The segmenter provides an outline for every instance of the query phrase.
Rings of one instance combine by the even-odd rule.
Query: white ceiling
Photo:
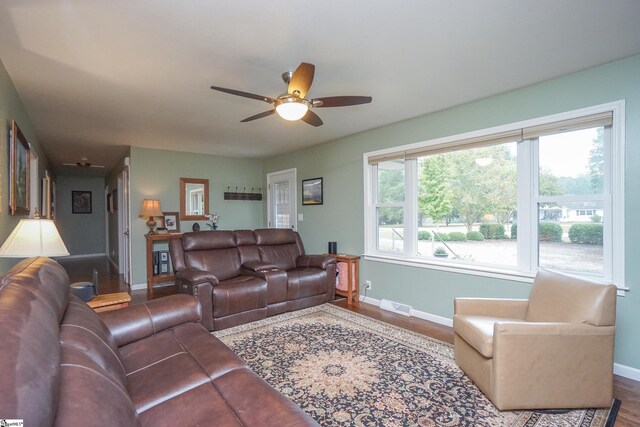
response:
[[[274,0],[266,1],[199,0],[0,0],[0,56],[18,91],[47,154],[58,173],[64,173],[61,162],[78,162],[82,156],[111,168],[129,146],[134,146],[243,157],[261,157],[287,152],[442,109],[640,53],[640,0],[402,0],[320,1]],[[243,124],[239,120],[271,108],[266,103],[212,91],[211,84],[274,97],[286,90],[280,75],[303,61],[316,64],[315,80],[308,97],[343,95],[371,95],[374,102],[366,105],[316,110],[326,124],[317,129],[302,122],[287,122],[274,116]]]

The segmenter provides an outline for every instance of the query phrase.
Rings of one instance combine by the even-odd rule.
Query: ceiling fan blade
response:
[[[317,98],[312,100],[313,107],[317,108],[328,107],[335,107],[350,106],[364,104],[372,102],[372,97],[368,96],[336,96],[332,97]]]
[[[271,110],[269,110],[241,120],[241,122],[247,122],[251,121],[265,117],[269,116],[275,113],[275,109]]]
[[[304,99],[311,86],[314,77],[315,67],[313,64],[305,63],[301,63],[291,77],[288,87],[288,94],[293,95],[297,92],[297,96]]]
[[[323,123],[319,116],[310,110],[308,110],[306,114],[302,118],[301,120],[313,126],[317,127],[322,125]]]
[[[269,97],[255,94],[231,89],[214,86],[211,86],[211,89],[231,94],[257,100],[263,101],[272,104],[276,101],[274,99]]]

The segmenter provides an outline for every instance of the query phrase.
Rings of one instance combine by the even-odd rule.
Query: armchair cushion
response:
[[[575,277],[565,275],[546,270],[540,270],[536,276],[529,298],[529,303],[525,320],[529,322],[559,322],[586,323],[596,326],[610,326],[615,324],[615,313],[616,288],[612,285],[607,286]]]

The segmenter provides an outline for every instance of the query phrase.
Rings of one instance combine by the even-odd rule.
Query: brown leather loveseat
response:
[[[318,425],[310,417],[256,375],[227,347],[200,325],[201,309],[196,300],[189,295],[174,295],[98,315],[79,299],[69,293],[68,275],[60,265],[48,258],[33,258],[18,263],[0,280],[0,376],[3,390],[0,399],[0,416],[4,419],[23,419],[25,426],[101,427],[106,426],[281,426]]]
[[[298,233],[289,229],[259,229],[255,230],[191,232],[183,234],[181,239],[171,239],[170,250],[179,292],[195,295],[202,306],[203,312],[202,324],[210,331],[223,329],[286,312],[314,306],[333,300],[335,296],[335,283],[336,263],[333,257],[318,255],[306,255]]]

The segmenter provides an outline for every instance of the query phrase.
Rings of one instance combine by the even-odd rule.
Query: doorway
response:
[[[117,197],[114,203],[117,203],[118,221],[118,248],[119,252],[118,261],[118,267],[125,283],[130,286],[131,280],[131,276],[130,265],[131,261],[130,254],[130,219],[129,196],[129,159],[125,158],[124,167],[118,177],[117,190]]]
[[[267,174],[267,179],[268,219],[268,228],[290,228],[297,231],[296,168]]]

